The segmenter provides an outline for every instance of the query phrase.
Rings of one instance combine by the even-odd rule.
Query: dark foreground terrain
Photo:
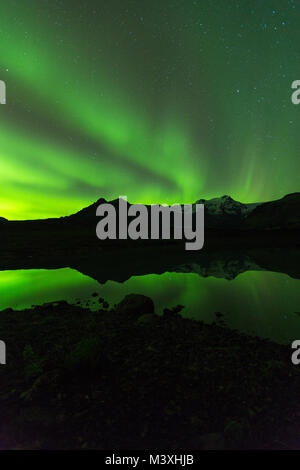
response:
[[[18,312],[10,310],[0,312],[0,338],[7,344],[7,365],[0,366],[1,381],[0,398],[0,449],[200,449],[204,448],[261,449],[300,449],[300,368],[291,364],[291,348],[229,330],[223,323],[221,314],[216,314],[216,324],[208,325],[181,318],[178,313],[166,310],[163,317],[155,315],[152,301],[142,296],[127,296],[118,306],[109,310],[103,299],[99,299],[99,311],[95,312],[61,302]]]

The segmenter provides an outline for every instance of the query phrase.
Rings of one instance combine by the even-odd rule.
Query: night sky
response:
[[[132,203],[189,203],[201,198],[208,198],[228,194],[244,203],[276,199],[299,190],[299,141],[300,107],[291,103],[291,83],[300,78],[300,0],[85,0],[5,0],[0,3],[0,79],[7,83],[7,105],[0,105],[0,216],[19,219],[68,215],[102,197],[109,199],[125,194]]]

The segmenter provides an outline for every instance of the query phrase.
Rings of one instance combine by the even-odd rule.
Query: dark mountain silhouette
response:
[[[300,193],[294,193],[285,196],[281,199],[271,202],[246,204],[236,201],[229,196],[225,195],[221,197],[208,200],[200,199],[193,204],[193,211],[195,211],[195,204],[204,204],[205,208],[205,229],[217,229],[260,230],[300,230]],[[81,218],[87,220],[91,219],[96,221],[96,210],[99,205],[108,202],[104,199],[100,199],[91,205],[68,217],[69,220],[74,220],[79,221]],[[119,204],[119,200],[108,201],[118,210]],[[150,215],[150,206],[146,206]],[[132,204],[127,203],[128,207]]]
[[[289,230],[300,230],[300,193],[296,192],[285,196],[281,199],[275,201],[263,203],[255,208],[246,218],[244,224],[244,228],[251,230],[255,229],[272,230],[280,229]]]
[[[205,218],[206,226],[214,228],[217,227],[224,227],[224,225],[231,228],[239,226],[249,213],[255,209],[259,203],[255,204],[244,204],[234,200],[229,196],[224,196],[208,200],[201,199],[192,204],[193,212],[195,212],[196,204],[204,204],[205,208]],[[118,211],[119,205],[119,199],[108,201],[102,198],[91,205],[68,217],[76,219],[83,218],[95,218],[97,208],[100,204],[107,203],[112,204]],[[150,215],[151,206],[146,204],[146,206]],[[129,207],[133,204],[127,203],[127,207]]]
[[[285,196],[281,199],[269,202],[262,202],[246,204],[236,201],[229,196],[225,195],[221,197],[208,200],[200,199],[191,205],[195,213],[195,205],[200,203],[205,205],[205,228],[215,230],[253,230],[257,231],[274,230],[300,230],[300,193],[296,192]],[[99,205],[105,203],[112,204],[118,213],[119,199],[108,201],[102,197],[92,204],[69,216],[63,216],[58,218],[22,221],[10,221],[0,216],[0,223],[2,228],[15,227],[21,224],[38,229],[58,225],[61,229],[65,223],[67,228],[73,223],[88,228],[91,223],[94,227],[99,219],[96,215],[96,211]],[[146,204],[149,215],[151,206]],[[133,205],[127,202],[128,207]]]
[[[0,247],[1,269],[14,269],[14,266],[30,266],[32,260],[37,264],[50,265],[55,258],[55,266],[63,264],[67,266],[76,265],[77,260],[106,254],[105,263],[108,270],[109,259],[121,260],[120,251],[130,249],[130,257],[134,259],[134,252],[138,252],[143,260],[143,251],[148,247],[154,247],[152,254],[154,264],[158,263],[158,248],[164,250],[166,246],[174,246],[174,251],[185,252],[185,240],[100,240],[96,237],[96,225],[100,219],[96,215],[96,209],[106,199],[100,199],[94,203],[73,215],[57,218],[42,220],[12,221],[0,220]],[[205,236],[204,247],[200,252],[215,251],[228,248],[232,250],[243,249],[250,247],[300,247],[300,192],[286,196],[279,200],[271,202],[254,204],[243,204],[227,196],[208,200],[198,200],[205,205]],[[110,202],[118,209],[119,199]],[[192,253],[190,259],[194,258],[197,253]]]
[[[106,200],[101,199],[73,215],[54,219],[23,221],[3,221],[0,226],[0,270],[11,269],[29,269],[71,267],[96,279],[100,282],[111,280],[123,281],[134,275],[168,272],[186,272],[197,273],[202,276],[215,276],[230,279],[247,270],[267,270],[283,272],[299,279],[299,255],[300,239],[299,235],[300,193],[295,193],[273,202],[256,204],[243,204],[234,200],[228,196],[207,200],[198,200],[205,204],[205,240],[203,249],[198,252],[189,252],[184,250],[184,240],[99,240],[96,236],[96,225],[99,219],[96,215],[96,208]],[[110,202],[118,209],[119,199]]]

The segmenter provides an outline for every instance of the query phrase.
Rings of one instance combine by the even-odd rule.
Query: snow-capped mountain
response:
[[[261,203],[244,204],[240,202],[236,201],[229,196],[225,195],[218,198],[213,198],[209,200],[201,199],[195,202],[197,203],[205,205],[205,209],[208,214],[215,215],[222,215],[226,214],[231,215],[236,215],[238,214],[245,217],[256,207]]]
[[[229,228],[237,228],[241,223],[254,209],[260,205],[260,203],[244,204],[233,199],[227,195],[209,200],[200,199],[194,204],[204,204],[205,208],[205,223],[207,228],[220,228],[224,227]]]
[[[195,214],[196,204],[204,204],[205,210],[205,229],[224,229],[253,230],[276,229],[290,229],[299,230],[300,224],[300,209],[300,193],[295,193],[286,196],[281,199],[276,201],[245,204],[235,200],[227,195],[220,197],[209,199],[198,199],[192,206],[193,213]],[[79,220],[83,217],[87,220],[90,219],[94,222],[96,215],[96,209],[101,203],[108,202],[104,199],[99,199],[97,202],[66,219]],[[118,211],[119,201],[120,200],[116,199],[110,202]],[[146,206],[149,213],[150,215],[150,206]],[[132,205],[128,202],[128,207]]]

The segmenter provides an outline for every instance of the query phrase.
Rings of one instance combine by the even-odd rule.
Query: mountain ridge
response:
[[[196,204],[204,204],[205,210],[205,224],[206,228],[215,229],[267,230],[272,229],[300,229],[300,191],[286,195],[282,198],[274,201],[253,203],[242,203],[226,195],[220,197],[209,199],[200,199],[191,205],[195,213]],[[70,218],[91,217],[95,217],[97,208],[100,204],[107,203],[112,204],[118,210],[119,199],[108,201],[102,198],[89,206],[68,217]],[[128,207],[133,204],[127,202]],[[145,205],[149,209],[152,205]]]
[[[274,231],[279,230],[300,230],[300,192],[295,192],[273,201],[253,203],[242,203],[226,195],[219,197],[208,199],[199,199],[194,203],[191,204],[193,213],[195,214],[196,204],[204,204],[205,210],[205,228],[216,230],[239,230],[243,231],[264,230],[262,231],[270,230]],[[119,198],[109,201],[100,197],[97,201],[73,214],[56,218],[41,219],[20,221],[10,221],[0,216],[0,226],[4,228],[16,223],[46,225],[59,223],[60,225],[66,222],[68,226],[71,223],[86,225],[97,222],[96,211],[99,205],[105,203],[112,204],[118,212],[119,202]],[[146,205],[150,215],[151,205]],[[133,205],[127,201],[127,207]],[[183,207],[183,203],[179,206]]]

